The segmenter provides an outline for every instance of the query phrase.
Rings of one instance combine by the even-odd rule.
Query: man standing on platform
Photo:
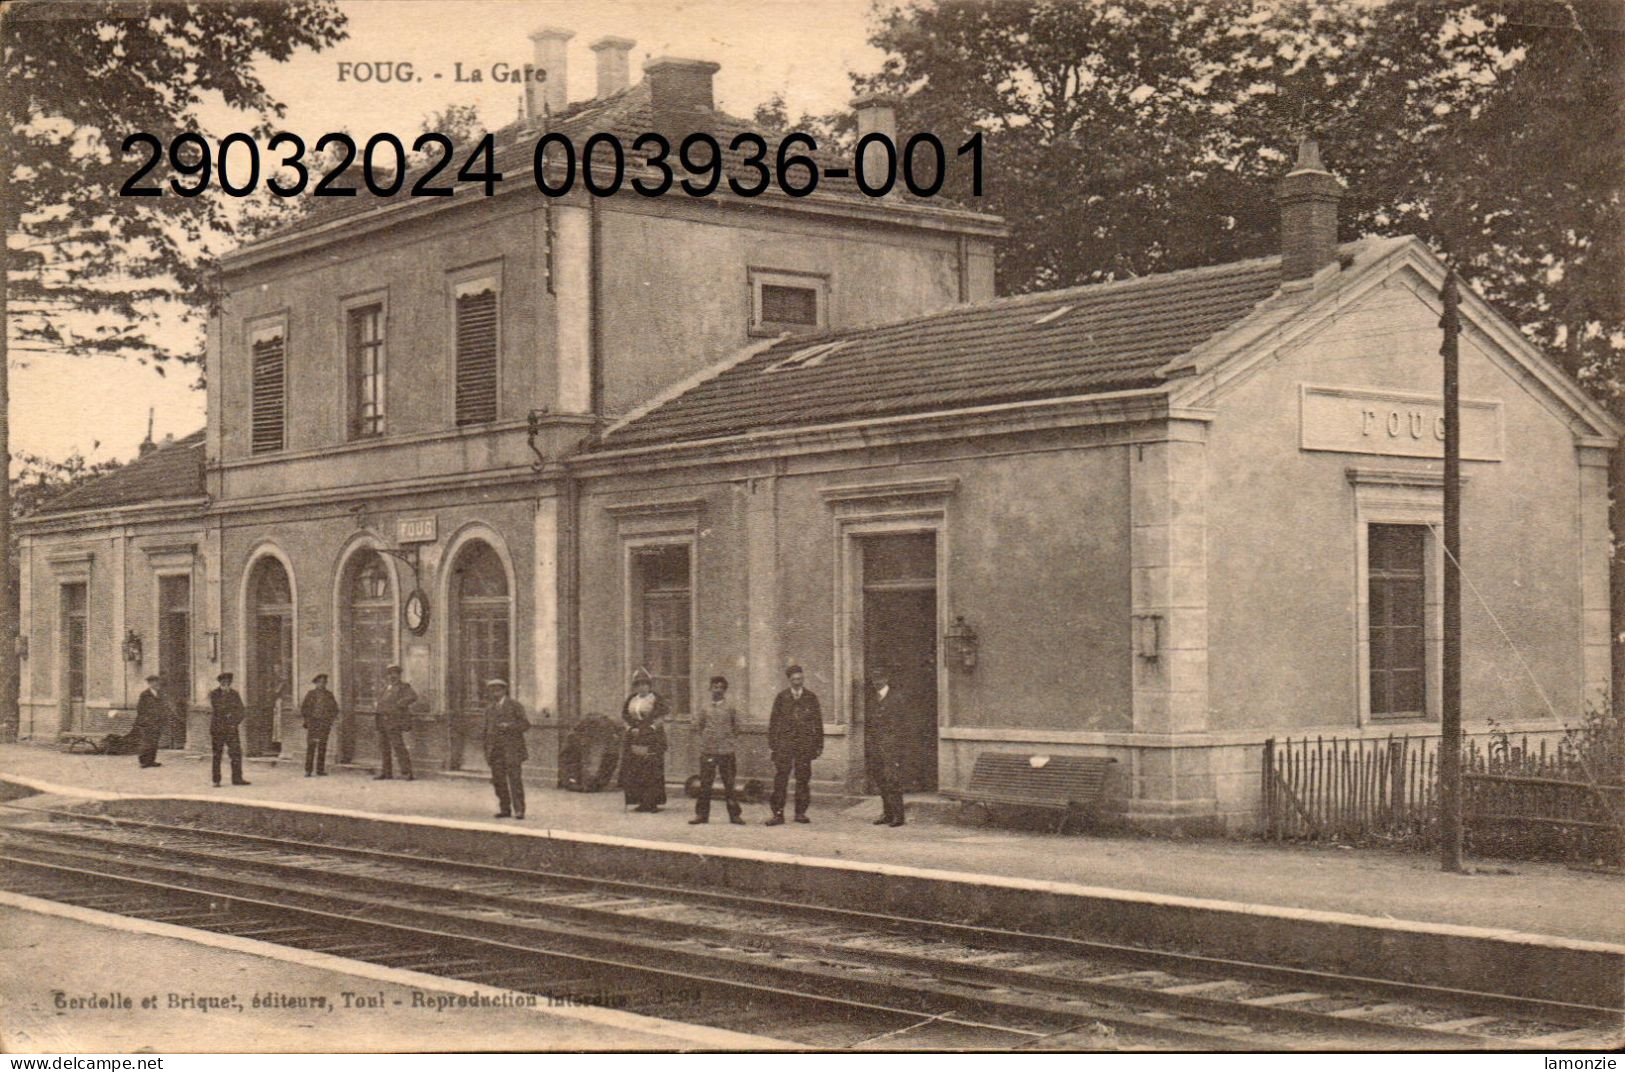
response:
[[[241,695],[232,687],[233,677],[232,672],[222,672],[217,677],[217,688],[210,692],[211,715],[210,728],[212,751],[212,779],[215,786],[221,785],[221,757],[223,749],[228,752],[233,785],[250,785],[243,777],[242,748],[238,728],[247,713]]]
[[[882,800],[882,816],[873,824],[899,827],[905,824],[902,785],[904,761],[908,745],[903,707],[904,700],[892,684],[889,667],[882,663],[875,668],[872,678],[872,688],[866,709],[867,759],[868,773]]]
[[[735,787],[736,767],[736,737],[738,730],[738,717],[736,709],[726,698],[728,682],[725,676],[718,674],[709,679],[710,702],[700,709],[695,719],[695,732],[699,740],[700,787],[696,805],[695,817],[690,820],[691,825],[706,824],[709,817],[713,782],[719,775],[722,780],[730,823],[744,824]]]
[[[507,695],[507,682],[502,679],[491,679],[486,684],[489,703],[485,713],[484,732],[485,751],[499,805],[496,818],[513,817],[520,820],[525,817],[526,801],[522,778],[522,766],[528,754],[523,734],[530,728],[524,707]]]
[[[331,729],[339,714],[336,699],[327,687],[328,675],[322,672],[313,678],[311,688],[301,702],[301,718],[306,732],[305,777],[326,775],[325,766],[326,752]]]
[[[413,716],[412,709],[418,698],[413,688],[402,679],[402,667],[392,663],[386,669],[386,687],[377,700],[376,719],[381,757],[381,770],[374,780],[387,780],[393,777],[393,758],[398,758],[403,780],[414,780],[411,760],[403,735],[410,728]]]
[[[795,778],[794,818],[797,823],[810,823],[806,813],[810,802],[811,762],[821,754],[824,742],[821,706],[816,695],[804,687],[804,672],[800,665],[791,665],[785,670],[790,685],[775,698],[769,721],[768,744],[775,767],[774,785],[770,801],[773,814],[765,825],[783,825],[787,785],[792,773]]]
[[[163,727],[174,716],[171,706],[157,690],[162,679],[157,675],[147,675],[146,680],[146,689],[139,695],[136,715],[131,733],[139,749],[139,767],[145,768],[162,766],[156,759],[159,738]]]

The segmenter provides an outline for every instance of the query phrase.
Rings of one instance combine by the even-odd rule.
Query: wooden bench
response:
[[[943,796],[988,807],[997,806],[1021,807],[1059,811],[1056,833],[1064,831],[1068,819],[1093,812],[1104,797],[1108,768],[1117,761],[1113,758],[985,752],[977,755],[969,784],[963,790],[943,790]]]

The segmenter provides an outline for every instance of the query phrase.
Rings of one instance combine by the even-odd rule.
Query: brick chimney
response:
[[[636,43],[632,39],[610,36],[606,36],[592,43],[589,47],[596,55],[597,90],[596,97],[600,99],[609,97],[625,89],[629,83],[629,53]]]
[[[897,145],[897,123],[896,116],[897,98],[883,93],[869,93],[854,99],[850,105],[854,109],[858,136],[860,140],[869,133],[884,134],[900,152],[901,147]],[[865,151],[863,164],[865,180],[872,187],[884,181],[886,155],[885,150],[877,145],[871,145]]]
[[[675,148],[681,138],[703,128],[714,106],[713,89],[713,76],[720,69],[717,63],[702,60],[664,56],[645,61],[643,68],[650,90],[656,128],[668,136]]]
[[[525,104],[526,118],[534,122],[540,120],[543,113],[558,114],[568,105],[568,90],[567,43],[575,36],[572,31],[554,27],[543,27],[532,32],[529,37],[533,44],[534,66],[546,74],[542,82],[527,82],[525,88]]]
[[[1344,193],[1345,185],[1323,167],[1316,140],[1300,140],[1296,165],[1278,184],[1277,197],[1281,215],[1282,281],[1289,282],[1308,279],[1338,258],[1338,205]]]

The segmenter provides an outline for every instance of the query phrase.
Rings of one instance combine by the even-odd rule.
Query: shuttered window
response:
[[[459,426],[494,421],[497,416],[498,337],[499,293],[493,282],[459,286],[455,301],[455,420]]]
[[[251,452],[257,454],[282,450],[285,443],[285,374],[285,338],[281,332],[256,337],[251,346]]]

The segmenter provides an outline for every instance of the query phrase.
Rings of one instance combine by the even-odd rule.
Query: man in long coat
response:
[[[791,665],[785,670],[790,685],[776,696],[769,719],[768,746],[776,769],[770,804],[773,815],[765,824],[772,826],[783,824],[787,785],[792,773],[796,780],[794,804],[796,823],[811,822],[806,813],[810,802],[811,763],[822,753],[824,739],[821,706],[816,695],[804,687],[804,670],[798,665]]]
[[[414,780],[411,758],[404,740],[404,733],[410,728],[413,715],[412,709],[419,699],[411,686],[403,680],[401,666],[392,664],[386,668],[386,687],[377,699],[376,719],[381,757],[380,771],[374,780],[387,780],[393,777],[393,759],[398,759],[403,780]]]
[[[131,734],[138,746],[140,767],[145,768],[162,766],[156,759],[159,739],[163,727],[173,716],[173,709],[157,690],[162,679],[157,675],[148,675],[146,679],[147,688],[139,695],[136,714]]]
[[[339,709],[334,696],[327,687],[328,675],[324,673],[314,676],[312,686],[301,702],[301,719],[306,732],[305,765],[305,776],[326,776],[325,761],[330,732],[339,715]]]
[[[902,788],[905,759],[909,745],[906,732],[904,701],[896,686],[892,684],[889,667],[880,664],[873,672],[871,689],[865,711],[867,739],[866,757],[868,773],[882,800],[882,817],[874,821],[875,825],[900,826],[905,824]]]
[[[246,714],[242,696],[232,687],[233,675],[230,671],[217,675],[217,686],[210,694],[211,713],[210,728],[212,751],[212,783],[218,787],[221,783],[221,758],[223,750],[228,752],[233,785],[250,785],[243,777],[242,748],[238,729]]]
[[[507,695],[507,682],[501,679],[491,679],[486,683],[488,700],[484,723],[484,747],[499,807],[496,818],[512,817],[522,820],[525,816],[526,802],[522,776],[522,764],[529,755],[523,735],[530,727],[524,707]]]

